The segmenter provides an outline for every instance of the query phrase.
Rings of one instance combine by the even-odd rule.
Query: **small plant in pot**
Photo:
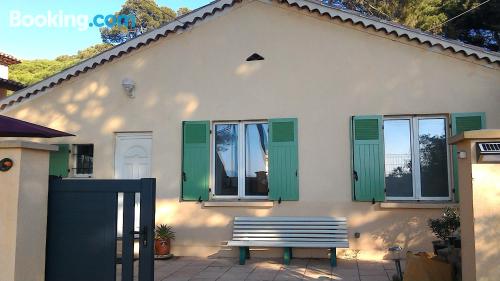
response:
[[[436,237],[440,239],[431,243],[433,243],[434,252],[437,256],[437,251],[444,248],[448,247],[453,239],[452,234],[454,234],[460,226],[460,219],[459,214],[457,209],[447,207],[440,218],[432,219],[428,219],[428,225]]]
[[[169,255],[170,253],[170,242],[175,239],[175,233],[172,229],[172,227],[165,224],[160,224],[155,227],[155,254],[158,255]]]

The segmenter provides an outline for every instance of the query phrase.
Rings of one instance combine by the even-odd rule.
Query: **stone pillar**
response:
[[[500,130],[480,130],[465,132],[450,139],[449,144],[456,144],[459,155],[458,162],[461,225],[462,253],[462,281],[497,281],[500,275],[500,250],[499,246],[500,236],[500,162],[484,162],[478,161],[477,142],[500,142]]]
[[[0,280],[24,281],[28,280],[43,281],[45,276],[45,257],[46,235],[48,188],[49,152],[57,150],[56,146],[30,142],[16,141],[1,141],[0,146],[0,160],[7,158],[11,159],[13,164],[9,171],[0,171],[0,231],[1,235],[0,244]]]

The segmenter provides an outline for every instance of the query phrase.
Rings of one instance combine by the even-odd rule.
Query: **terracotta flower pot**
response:
[[[165,240],[155,239],[155,254],[158,255],[166,255],[170,254],[170,239]]]

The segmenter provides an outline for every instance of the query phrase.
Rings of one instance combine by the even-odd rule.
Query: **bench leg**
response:
[[[244,265],[246,261],[247,253],[247,247],[239,247],[239,263],[240,265]]]
[[[284,263],[285,265],[289,265],[290,263],[292,251],[290,247],[286,247],[285,249],[284,247]]]
[[[337,266],[336,253],[336,248],[330,248],[330,263],[332,267],[336,267]]]
[[[250,259],[250,252],[249,247],[245,247],[246,251],[246,259]]]

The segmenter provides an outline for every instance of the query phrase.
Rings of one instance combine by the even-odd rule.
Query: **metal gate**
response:
[[[51,178],[49,184],[48,220],[47,233],[46,270],[46,281],[113,281],[117,280],[128,281],[136,280],[143,281],[153,281],[154,269],[154,243],[153,239],[155,204],[155,179],[123,180],[111,180],[63,179]],[[118,201],[119,193],[123,198],[123,235],[121,239],[121,259],[117,259],[117,240],[117,229]],[[134,205],[137,192],[140,196],[140,220],[139,231],[134,231]],[[138,274],[134,272],[134,241],[138,239],[139,244]],[[121,266],[116,264],[121,260]]]

